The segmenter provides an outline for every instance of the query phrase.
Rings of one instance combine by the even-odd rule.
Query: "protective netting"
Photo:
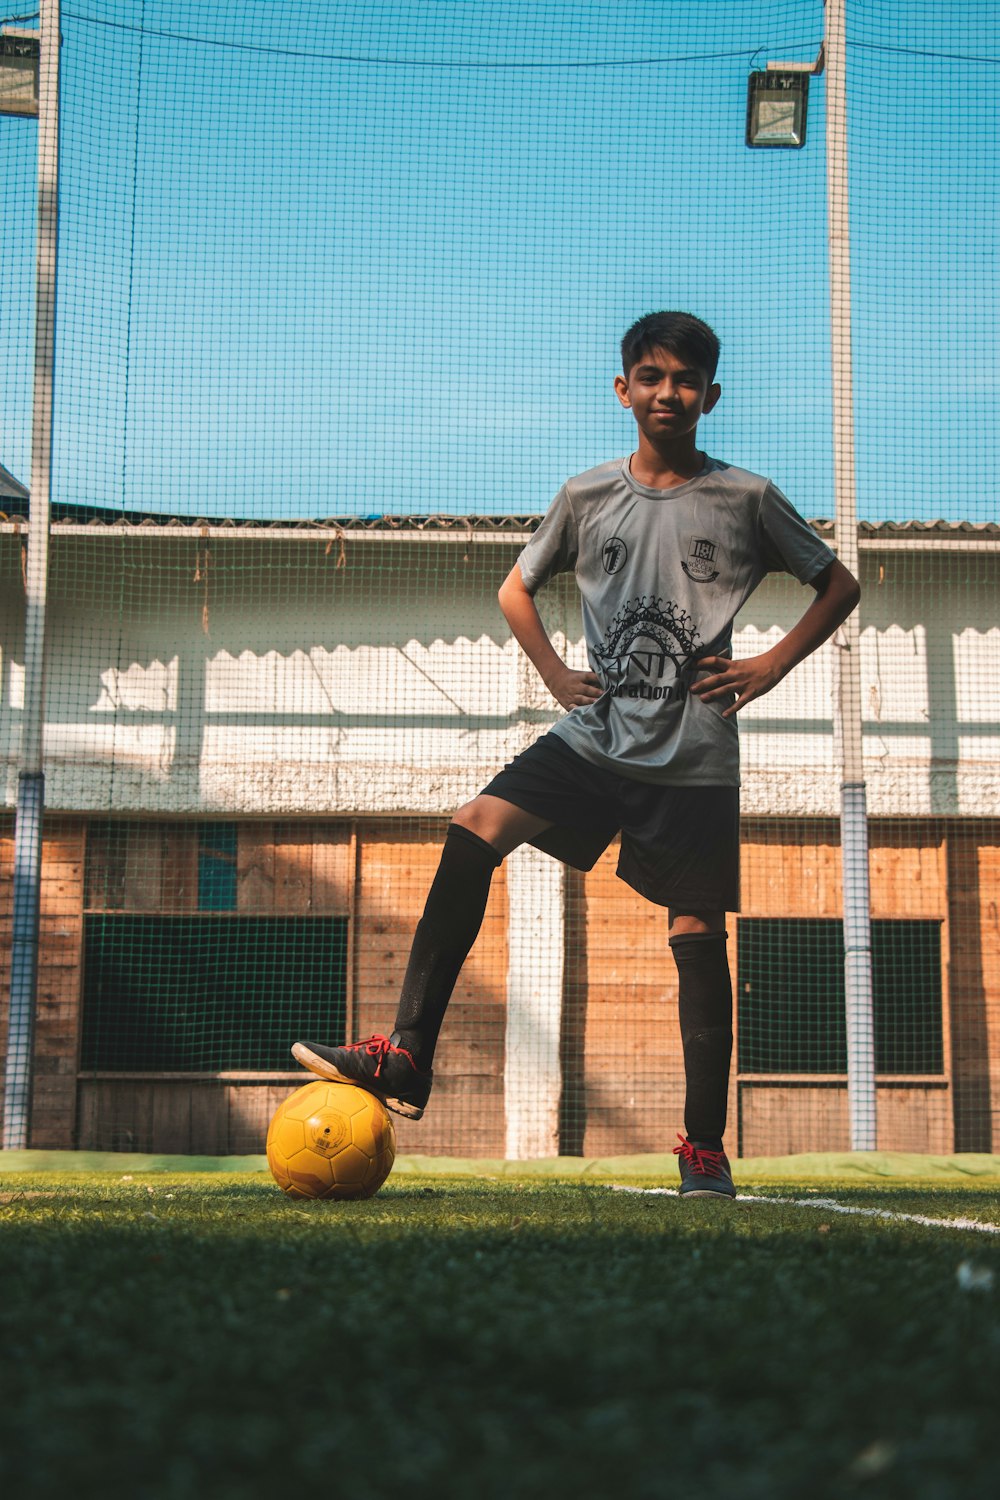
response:
[[[496,591],[563,478],[634,447],[634,424],[610,391],[621,333],[644,311],[682,306],[709,320],[722,338],[722,402],[698,431],[708,452],[772,477],[833,545],[834,491],[824,73],[811,77],[804,148],[752,151],[744,142],[748,74],[776,61],[814,62],[824,31],[822,3],[302,4],[296,8],[84,0],[62,9],[61,170],[51,549],[46,627],[45,811],[30,1143],[156,1152],[254,1152],[275,1104],[302,1078],[287,1053],[297,1036],[330,1042],[390,1029],[407,954],[451,813],[559,716],[497,608]],[[991,1151],[1000,1085],[1000,634],[997,571],[994,183],[998,57],[989,4],[848,4],[846,9],[854,400],[861,585],[860,660],[869,843],[875,1084],[861,1103],[882,1151]],[[484,927],[449,1007],[426,1120],[399,1126],[400,1150],[491,1158],[664,1151],[682,1126],[684,1079],[666,915],[616,880],[614,847],[584,875],[522,848],[496,872]],[[837,680],[845,643],[836,637],[743,715],[742,913],[728,920],[736,1021],[727,1146],[747,1157],[850,1146]],[[14,883],[14,816],[25,731],[25,574],[33,385],[37,122],[1,117],[0,360],[4,371],[0,479],[0,749],[7,811],[0,832],[0,963],[6,995]],[[812,595],[788,576],[771,575],[739,617],[734,655],[761,652],[791,627]],[[562,576],[537,599],[557,649],[586,666],[576,585]]]

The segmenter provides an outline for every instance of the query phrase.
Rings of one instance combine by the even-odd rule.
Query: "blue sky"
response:
[[[712,321],[723,341],[723,401],[701,431],[708,451],[771,475],[808,516],[833,514],[822,77],[811,82],[807,146],[801,152],[749,152],[743,143],[746,79],[752,65],[814,57],[823,31],[820,0],[551,0],[307,3],[283,10],[263,3],[64,0],[62,183],[54,498],[187,514],[312,517],[391,512],[540,512],[566,476],[632,447],[632,427],[611,393],[619,336],[635,317],[656,307],[685,307]],[[852,0],[848,24],[859,513],[868,518],[997,520],[995,181],[998,71],[991,4]],[[0,118],[0,360],[0,461],[27,482],[29,466],[35,123]]]

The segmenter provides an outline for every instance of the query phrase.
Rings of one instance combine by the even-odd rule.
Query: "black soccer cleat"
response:
[[[736,1190],[731,1174],[730,1165],[724,1151],[704,1147],[679,1135],[680,1145],[673,1150],[678,1157],[681,1180],[680,1196],[715,1198],[736,1198]]]
[[[322,1078],[355,1084],[378,1096],[388,1109],[402,1116],[416,1120],[422,1117],[432,1086],[433,1072],[418,1069],[410,1052],[398,1044],[398,1033],[388,1037],[375,1035],[359,1043],[333,1048],[312,1043],[296,1042],[291,1049],[294,1057],[301,1065]]]

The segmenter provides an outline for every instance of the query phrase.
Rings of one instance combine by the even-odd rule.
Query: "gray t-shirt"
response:
[[[700,656],[731,653],[732,620],[768,571],[786,571],[807,584],[833,560],[834,555],[769,480],[710,458],[697,476],[666,491],[642,485],[631,476],[629,458],[608,462],[566,482],[518,559],[521,576],[531,595],[556,574],[573,569],[582,598],[583,623],[590,663],[605,690],[591,705],[573,708],[552,730],[586,760],[642,782],[670,785],[739,785],[739,750],[736,720],[721,717],[734,695],[708,703],[688,692]]]

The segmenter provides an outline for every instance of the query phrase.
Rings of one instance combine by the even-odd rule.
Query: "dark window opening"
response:
[[[345,1039],[347,983],[347,917],[212,917],[111,913],[86,914],[81,1066],[86,1071],[211,1072],[237,1070],[287,1071],[295,1067],[288,1050],[295,1039],[313,1037],[335,1045]]]
[[[738,920],[738,1066],[741,1073],[847,1073],[843,929],[839,919],[771,918]],[[938,920],[873,920],[872,925],[873,1014],[876,1073],[884,1075],[939,1074],[943,1071],[941,925]]]

